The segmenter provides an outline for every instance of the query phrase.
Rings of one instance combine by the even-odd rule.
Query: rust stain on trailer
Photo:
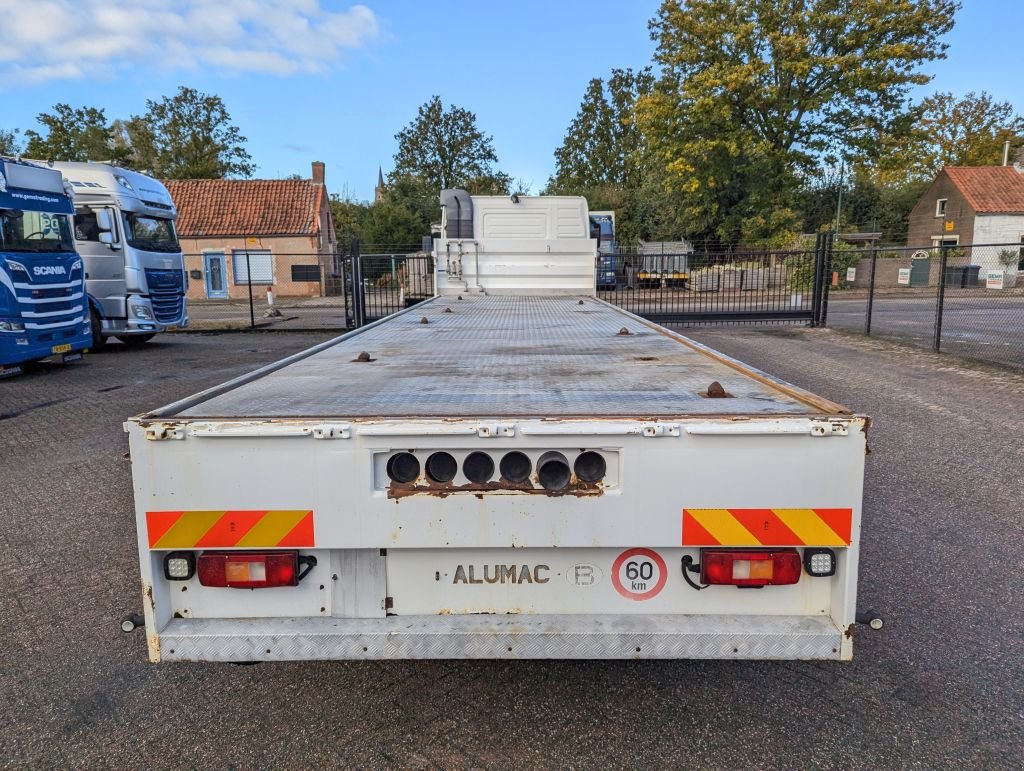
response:
[[[161,659],[159,637],[157,633],[147,624],[145,628],[146,632],[147,651],[150,662],[155,663],[159,663]],[[145,600],[148,604],[151,612],[155,615],[155,602],[153,588],[152,584],[144,581],[143,584]]]
[[[505,480],[485,483],[469,483],[461,485],[454,485],[438,483],[409,483],[391,482],[388,489],[388,498],[397,501],[412,496],[423,495],[441,498],[446,498],[451,495],[463,493],[471,494],[482,500],[486,493],[518,493],[551,497],[573,496],[578,497],[595,497],[604,495],[604,487],[599,483],[586,483],[573,476],[569,484],[565,489],[557,491],[533,486],[530,482],[514,483]]]

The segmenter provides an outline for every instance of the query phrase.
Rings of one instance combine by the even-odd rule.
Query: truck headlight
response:
[[[0,320],[0,332],[24,332],[25,328],[23,323],[19,322]]]
[[[137,303],[132,303],[130,307],[132,315],[135,319],[149,321],[153,321],[153,316],[151,308],[147,304]]]

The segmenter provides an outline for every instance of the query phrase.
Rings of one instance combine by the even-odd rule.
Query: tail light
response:
[[[295,586],[308,574],[317,563],[313,556],[301,556],[296,551],[262,552],[221,552],[207,551],[200,555],[198,561],[198,576],[201,585],[209,587],[256,588]]]
[[[711,585],[731,585],[743,587],[758,587],[768,585],[785,585],[796,584],[800,579],[802,567],[800,554],[794,549],[751,551],[747,550],[710,550],[706,549],[701,551],[701,583]]]

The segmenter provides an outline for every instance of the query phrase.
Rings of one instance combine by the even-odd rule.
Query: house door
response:
[[[211,299],[219,299],[228,297],[226,280],[225,257],[223,253],[204,253],[205,267],[205,280],[206,296]]]

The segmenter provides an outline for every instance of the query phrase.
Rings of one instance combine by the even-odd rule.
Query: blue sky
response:
[[[222,96],[258,167],[257,176],[273,178],[299,172],[308,177],[310,160],[326,161],[328,189],[362,199],[371,198],[378,162],[387,171],[395,149],[394,134],[415,117],[417,107],[434,94],[475,112],[481,129],[493,136],[502,169],[540,189],[553,169],[553,154],[577,108],[588,80],[616,68],[648,65],[654,48],[646,28],[660,3],[656,1],[518,0],[514,3],[367,0],[360,6],[334,0],[21,0],[0,1],[0,128],[35,128],[35,115],[58,102],[103,107],[111,119],[143,111],[146,100],[173,93],[182,84]],[[947,59],[929,66],[936,78],[924,91],[986,90],[1024,110],[1024,80],[1020,76],[1019,0],[964,0]]]

